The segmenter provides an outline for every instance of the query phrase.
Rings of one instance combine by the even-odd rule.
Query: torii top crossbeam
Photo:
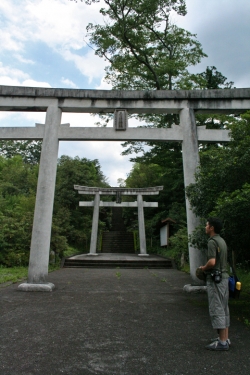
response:
[[[98,90],[47,88],[10,86],[0,86],[0,110],[7,111],[23,111],[27,112],[44,111],[56,100],[58,100],[58,105],[63,112],[93,113],[108,112],[113,113],[116,108],[126,108],[129,113],[179,113],[180,109],[184,107],[185,102],[189,102],[188,106],[193,109],[198,113],[202,112],[217,113],[221,112],[226,113],[243,112],[249,109],[250,92],[250,88],[203,90],[153,90],[149,91],[123,90]]]
[[[74,185],[74,189],[77,190],[79,194],[94,194],[98,193],[101,195],[117,195],[118,192],[121,195],[139,195],[137,194],[146,195],[155,195],[159,194],[159,191],[163,190],[163,186],[152,187],[144,188],[132,188],[112,187],[108,188],[98,187],[90,187],[84,186]]]

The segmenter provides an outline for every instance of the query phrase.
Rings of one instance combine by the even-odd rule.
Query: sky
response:
[[[112,89],[103,80],[106,62],[94,55],[94,51],[86,45],[86,27],[88,23],[103,24],[103,18],[99,13],[100,3],[89,6],[80,1],[58,0],[0,0],[0,85],[64,88],[95,89]],[[199,65],[190,68],[190,72],[195,73],[203,72],[207,66],[214,66],[238,88],[250,87],[250,24],[249,20],[250,8],[250,0],[186,0],[188,15],[182,17],[172,14],[172,22],[195,34],[208,57],[203,59]],[[132,156],[121,156],[123,149],[120,142],[78,142],[60,142],[59,155],[99,160],[102,171],[111,186],[117,186],[118,178],[125,179],[132,167],[132,163],[128,159]],[[0,112],[0,126],[32,126],[36,123],[45,123],[45,113],[13,113]],[[68,123],[72,126],[93,126],[98,118],[85,114],[63,114],[62,123]]]

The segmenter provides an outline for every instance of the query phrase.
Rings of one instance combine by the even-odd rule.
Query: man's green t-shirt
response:
[[[207,260],[211,259],[212,258],[216,258],[216,263],[214,267],[213,266],[213,270],[220,270],[223,274],[223,278],[227,278],[229,276],[227,272],[227,247],[226,243],[222,237],[220,235],[216,234],[215,236],[209,238],[208,243],[207,256]],[[210,274],[212,270],[207,271],[209,272],[205,273]],[[217,252],[217,248],[218,250],[218,254],[216,254]]]

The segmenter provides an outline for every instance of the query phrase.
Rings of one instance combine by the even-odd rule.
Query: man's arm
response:
[[[216,262],[216,258],[210,258],[204,266],[201,266],[199,267],[203,272],[213,268],[215,266]]]

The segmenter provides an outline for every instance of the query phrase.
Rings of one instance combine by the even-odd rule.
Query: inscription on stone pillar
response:
[[[121,109],[123,110],[115,110],[114,115],[114,126],[115,130],[120,131],[124,131],[127,129],[128,125],[128,115],[127,110],[123,109],[125,110]]]

